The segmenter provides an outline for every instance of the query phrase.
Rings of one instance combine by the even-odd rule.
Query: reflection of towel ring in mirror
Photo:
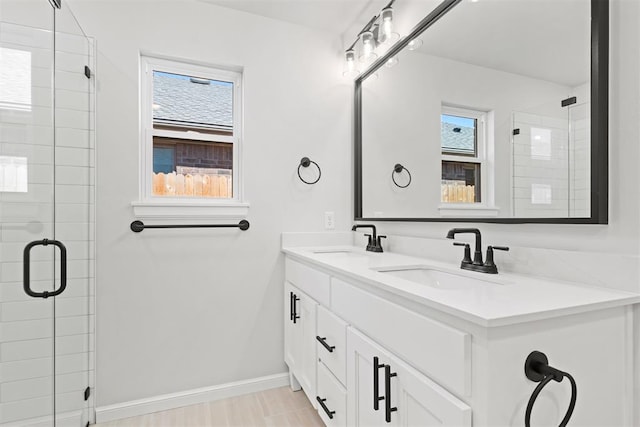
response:
[[[393,182],[396,186],[400,188],[404,188],[408,187],[411,183],[412,178],[410,173],[408,169],[406,169],[403,165],[399,164],[395,164],[393,172],[392,170],[392,178]],[[398,174],[402,172],[402,169],[406,171],[409,177],[409,182],[405,185],[401,185],[396,182],[395,178],[395,174],[398,173]]]
[[[321,176],[321,170],[318,164],[307,157],[303,157],[300,161],[300,163],[297,170],[298,176],[303,183],[310,185],[317,183],[320,180]],[[302,177],[300,173],[300,168],[303,167],[307,168],[312,164],[314,164],[318,170],[318,176],[316,180],[311,182],[305,181]]]
[[[529,380],[538,383],[531,396],[528,402],[525,414],[525,427],[530,427],[530,420],[533,407],[538,396],[544,387],[552,380],[560,383],[565,377],[569,379],[571,386],[571,397],[569,406],[565,415],[558,427],[565,427],[568,423],[571,417],[576,404],[577,388],[574,378],[570,374],[556,369],[548,365],[548,360],[545,354],[534,350],[527,358],[525,365],[525,374]]]

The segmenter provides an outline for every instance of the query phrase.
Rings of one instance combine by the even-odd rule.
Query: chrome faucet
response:
[[[372,228],[372,234],[365,234],[368,238],[368,243],[366,249],[367,251],[376,252],[383,252],[381,241],[382,238],[386,238],[388,236],[380,235],[378,236],[376,233],[376,229],[375,225],[369,224],[365,224],[361,225],[355,225],[352,227],[352,231],[356,231],[359,228]]]
[[[493,274],[497,274],[498,271],[494,261],[494,250],[499,250],[508,251],[509,247],[499,246],[487,246],[487,252],[486,261],[483,263],[482,254],[481,232],[476,228],[454,228],[449,230],[446,236],[449,239],[454,239],[456,234],[471,233],[475,235],[475,247],[473,260],[471,260],[470,253],[470,244],[454,242],[454,245],[465,247],[464,257],[459,268],[467,270]]]

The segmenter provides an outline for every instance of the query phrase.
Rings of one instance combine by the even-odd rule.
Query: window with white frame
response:
[[[485,173],[485,142],[486,112],[463,108],[443,106],[441,116],[441,151],[442,155],[441,196],[441,203],[482,203],[482,184]]]
[[[240,179],[241,87],[242,76],[241,72],[210,67],[178,61],[141,56],[141,103],[142,136],[141,198],[143,203],[214,205],[242,202]]]

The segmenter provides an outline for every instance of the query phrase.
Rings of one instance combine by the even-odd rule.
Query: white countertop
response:
[[[284,247],[282,251],[293,259],[305,262],[329,271],[339,278],[352,278],[485,327],[501,326],[633,304],[640,302],[639,294],[548,279],[509,273],[490,274],[467,271],[459,268],[459,264],[450,264],[394,253],[374,253],[350,246],[316,246],[312,247]],[[400,278],[376,270],[392,267],[405,267],[418,266],[452,274],[459,286],[448,288],[439,288]]]

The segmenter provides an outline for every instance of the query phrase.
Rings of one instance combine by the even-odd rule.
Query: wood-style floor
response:
[[[147,427],[156,426],[179,427],[264,427],[324,427],[324,424],[302,390],[294,393],[288,386],[217,401],[194,405],[132,418],[96,424],[97,427]]]

